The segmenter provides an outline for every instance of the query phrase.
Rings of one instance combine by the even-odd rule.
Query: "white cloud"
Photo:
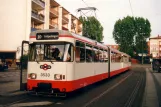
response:
[[[115,44],[114,40],[112,39],[112,35],[113,27],[116,21],[120,18],[126,17],[128,15],[132,15],[132,13],[130,7],[129,0],[84,0],[88,5],[92,7],[95,7],[99,10],[97,11],[96,12],[97,16],[101,23],[104,28],[104,39],[103,41],[108,44]],[[159,33],[161,36],[161,0],[131,0],[132,9],[133,9],[134,16],[137,16],[146,18],[150,21],[152,30],[151,35],[153,36],[157,36]],[[70,12],[75,15],[78,16],[78,13],[75,11],[79,8],[86,7],[85,3],[81,0],[55,0],[59,3],[64,7]]]

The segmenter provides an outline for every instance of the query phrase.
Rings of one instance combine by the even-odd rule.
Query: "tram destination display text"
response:
[[[39,40],[49,40],[58,39],[59,37],[59,36],[58,32],[54,32],[50,33],[37,33],[36,35],[36,39]]]

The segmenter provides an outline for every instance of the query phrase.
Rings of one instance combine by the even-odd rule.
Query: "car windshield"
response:
[[[36,43],[30,44],[29,55],[29,61],[65,61],[65,57],[67,57],[66,54],[70,54],[72,53],[67,51],[70,49],[71,45],[70,43],[60,42],[56,42],[54,43]]]

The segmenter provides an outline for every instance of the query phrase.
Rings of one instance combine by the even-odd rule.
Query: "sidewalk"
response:
[[[11,96],[12,96],[23,94],[27,92],[23,91],[20,91],[20,70],[12,69],[8,69],[10,70],[0,72],[0,97]],[[24,71],[26,71],[27,70],[23,70],[23,72],[23,79],[24,77],[23,82],[26,80],[24,80],[26,77],[27,73],[25,72]]]
[[[0,72],[20,72],[21,70],[22,69],[12,68],[8,68],[8,70],[2,71]],[[23,71],[28,71],[25,69],[23,69]]]
[[[159,105],[157,93],[156,87],[152,76],[151,71],[152,71],[150,67],[149,70],[147,67],[146,70],[146,83],[145,92],[143,104],[143,107],[159,107]]]

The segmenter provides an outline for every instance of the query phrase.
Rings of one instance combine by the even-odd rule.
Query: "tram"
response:
[[[27,90],[38,93],[47,92],[51,94],[59,94],[71,92],[78,89],[85,87],[89,85],[108,78],[126,71],[130,69],[131,65],[130,56],[124,53],[109,47],[103,44],[80,35],[75,34],[67,31],[54,29],[48,30],[40,30],[31,32],[30,36],[29,45],[29,56],[27,74]]]

